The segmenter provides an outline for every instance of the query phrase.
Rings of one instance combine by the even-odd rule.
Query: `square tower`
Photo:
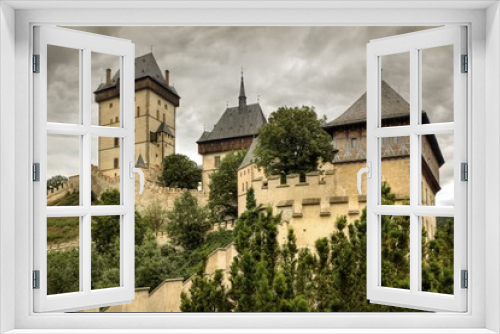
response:
[[[169,70],[165,71],[164,77],[152,53],[135,58],[135,149],[136,165],[141,168],[154,169],[161,169],[164,157],[175,153],[175,139],[176,109],[179,105],[180,98],[174,87],[169,85]],[[96,101],[99,107],[98,125],[103,126],[113,126],[118,127],[120,123],[120,70],[111,77],[111,70],[107,68],[105,79],[94,92]],[[114,138],[100,137],[98,141],[98,163],[100,171],[105,175],[114,177],[119,175],[120,141]]]

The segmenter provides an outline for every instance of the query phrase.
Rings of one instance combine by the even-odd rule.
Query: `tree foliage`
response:
[[[255,205],[250,194],[247,198],[247,209],[236,222],[234,233],[234,244],[238,252],[232,263],[230,274],[231,287],[227,287],[219,279],[198,275],[194,280],[197,287],[190,289],[190,295],[183,295],[181,308],[185,311],[218,311],[230,304],[230,311],[249,312],[303,312],[307,311],[326,312],[377,312],[392,311],[403,312],[412,310],[374,304],[370,304],[366,298],[366,208],[360,219],[349,225],[346,216],[339,216],[335,221],[335,232],[329,237],[321,238],[316,241],[313,253],[309,248],[297,249],[295,233],[290,229],[284,244],[280,248],[277,241],[278,226],[281,219],[279,215],[273,216],[271,209]],[[382,282],[384,286],[409,289],[409,217],[393,216],[382,216]],[[423,240],[423,290],[445,293],[453,293],[453,264],[452,249],[453,220],[441,219],[438,223],[438,230],[435,240]],[[382,202],[386,205],[393,205],[396,199],[385,182],[382,188]],[[207,291],[220,291],[216,299],[211,300]],[[225,301],[221,299],[223,295],[227,296]]]
[[[211,213],[215,220],[221,221],[228,217],[232,218],[236,218],[238,214],[237,203],[238,188],[237,179],[237,171],[245,156],[246,150],[231,152],[224,157],[221,162],[219,168],[210,175],[210,189],[208,205]]]
[[[325,123],[324,119],[318,119],[317,115],[313,107],[302,106],[304,107],[281,107],[270,115],[268,123],[260,128],[258,136],[259,140],[255,150],[256,162],[257,166],[262,167],[267,175],[285,175],[293,173],[297,173],[303,175],[308,172],[316,170],[321,162],[330,162],[333,158],[333,150],[331,144],[332,138],[320,127]]]
[[[185,249],[192,250],[200,246],[203,242],[207,233],[211,226],[206,208],[199,206],[197,198],[193,196],[190,192],[186,191],[178,198],[174,202],[174,208],[167,213],[167,221],[166,230],[174,245],[182,246]]]
[[[48,179],[47,182],[46,187],[47,185],[47,190],[48,190],[52,188],[56,188],[68,181],[68,178],[64,176],[60,175],[56,175]]]
[[[153,199],[148,205],[145,210],[144,215],[144,219],[150,229],[157,235],[160,230],[162,229],[167,217],[167,211],[165,207],[159,199]]]
[[[163,170],[161,178],[162,182],[168,187],[177,188],[196,189],[201,181],[201,170],[194,161],[193,161],[186,156],[181,154],[173,154],[164,158],[163,165]]]

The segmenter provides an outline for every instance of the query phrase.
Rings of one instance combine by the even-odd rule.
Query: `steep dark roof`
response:
[[[164,79],[162,73],[154,56],[152,53],[148,53],[148,54],[135,58],[135,80],[147,77],[151,78],[159,84],[177,96],[179,96],[174,87],[167,84]],[[100,84],[97,89],[94,93],[98,93],[98,92],[112,87],[116,87],[118,81],[120,77],[120,69],[115,74],[111,80],[109,84],[103,83]]]
[[[136,163],[136,167],[145,168],[146,168],[146,166],[143,158],[141,154],[140,153]]]
[[[159,126],[156,132],[157,133],[163,132],[168,134],[173,137],[175,137],[175,136],[171,128],[163,122],[159,125]]]
[[[382,102],[382,119],[388,119],[409,116],[410,112],[410,107],[408,102],[388,84],[383,80],[381,84]],[[343,113],[338,117],[324,126],[326,128],[363,122],[366,122],[366,107],[367,101],[366,92]]]
[[[254,151],[256,147],[258,142],[258,138],[254,138],[250,146],[247,151],[247,152],[242,162],[238,168],[239,169],[244,167],[254,162]]]
[[[263,125],[267,123],[266,119],[259,104],[257,102],[256,104],[246,105],[242,107],[233,107],[227,108],[211,132],[205,131],[197,142],[197,143],[201,143],[219,140],[232,138],[253,136],[257,135],[259,128]]]
[[[382,97],[381,101],[382,105],[382,119],[386,120],[398,118],[409,118],[410,114],[410,106],[408,102],[386,82],[382,80],[381,85],[381,91]],[[323,127],[327,132],[331,133],[337,127],[360,123],[366,123],[367,115],[367,101],[366,92],[343,113],[338,117],[332,121],[327,123]],[[435,135],[427,135],[439,165],[442,166],[445,161],[437,141]],[[429,124],[431,123],[426,112],[422,110],[422,124]]]

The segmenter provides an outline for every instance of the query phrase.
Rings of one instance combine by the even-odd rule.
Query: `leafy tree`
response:
[[[231,152],[224,157],[221,162],[219,168],[210,175],[210,182],[209,189],[210,189],[208,206],[214,219],[219,221],[223,220],[227,217],[236,218],[238,214],[237,203],[238,188],[237,179],[237,171],[247,151],[243,150],[241,151]]]
[[[164,158],[163,165],[163,170],[161,178],[162,182],[168,187],[179,188],[196,189],[201,181],[201,170],[194,161],[193,161],[186,156],[181,154],[173,154]]]
[[[198,206],[198,200],[188,191],[187,191],[174,201],[174,208],[167,213],[167,223],[166,228],[168,235],[172,240],[173,244],[181,246],[187,250],[192,250],[200,246],[203,242],[207,233],[211,226],[211,224],[208,218],[208,213],[206,209]]]
[[[166,219],[167,211],[159,199],[155,199],[146,207],[144,219],[151,230],[157,235],[162,228]]]
[[[191,288],[192,299],[184,292],[181,293],[181,311],[186,312],[227,312],[231,311],[231,304],[228,299],[227,290],[222,281],[223,279],[223,275],[221,270],[217,270],[212,278],[204,277],[203,272],[203,266],[199,266],[198,274],[194,277]]]
[[[118,239],[120,234],[120,216],[97,216],[92,218],[91,236],[92,240],[95,244],[96,250],[99,253],[105,253],[110,252],[116,239]],[[100,201],[102,205],[120,205],[120,192],[116,189],[112,188],[102,192]]]
[[[52,177],[47,180],[47,190],[51,189],[52,188],[56,188],[64,183],[68,181],[68,178],[64,176],[60,175],[57,175]]]
[[[281,107],[270,115],[268,123],[260,128],[258,136],[259,140],[255,150],[256,162],[257,166],[262,167],[267,175],[286,175],[292,173],[304,174],[317,169],[321,161],[326,162],[332,161],[333,157],[333,150],[331,146],[331,138],[321,127],[325,120],[323,119],[318,119],[314,107],[302,106],[304,107]]]

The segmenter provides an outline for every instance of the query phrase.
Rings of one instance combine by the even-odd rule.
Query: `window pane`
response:
[[[410,65],[410,55],[408,51],[404,53],[384,56],[381,57],[381,119],[381,127],[408,125],[410,109],[409,103],[410,99],[410,83],[409,79]]]
[[[388,287],[406,289],[410,288],[410,216],[381,216],[381,262],[382,260],[381,286]]]
[[[92,217],[91,235],[92,241],[92,256],[91,263],[92,269],[91,285],[92,289],[101,289],[115,287],[120,287],[120,223],[121,216],[96,216]]]
[[[92,52],[91,56],[92,70],[92,77],[91,82],[94,95],[92,106],[91,125],[120,127],[121,122],[120,115],[120,83],[119,79],[120,75],[120,57],[116,56]]]
[[[425,206],[454,206],[454,134],[440,134],[438,135],[429,135],[421,137],[422,144],[421,189],[421,203]]]
[[[421,217],[422,241],[422,291],[450,294],[453,294],[454,286],[454,218],[450,217]]]
[[[80,163],[80,136],[62,135],[47,134],[47,139],[47,206],[76,206],[80,205],[79,185]]]
[[[113,137],[92,137],[92,175],[91,179],[92,201],[94,205],[120,205],[120,179],[122,162],[121,159],[121,148],[122,139]]]
[[[453,45],[432,48],[421,50],[422,78],[422,124],[438,123],[445,122],[454,122],[454,94],[453,51]]]
[[[79,250],[79,241],[80,217],[58,217],[56,218],[47,218],[47,294],[50,295],[80,291],[80,280],[79,275],[80,271]]]
[[[393,137],[381,138],[381,156],[382,160],[381,165],[381,196],[383,205],[406,205],[410,203],[410,136],[404,136],[402,137]],[[391,192],[391,196],[386,195]]]
[[[80,123],[80,50],[57,46],[47,45],[47,121],[51,122],[76,124]]]

